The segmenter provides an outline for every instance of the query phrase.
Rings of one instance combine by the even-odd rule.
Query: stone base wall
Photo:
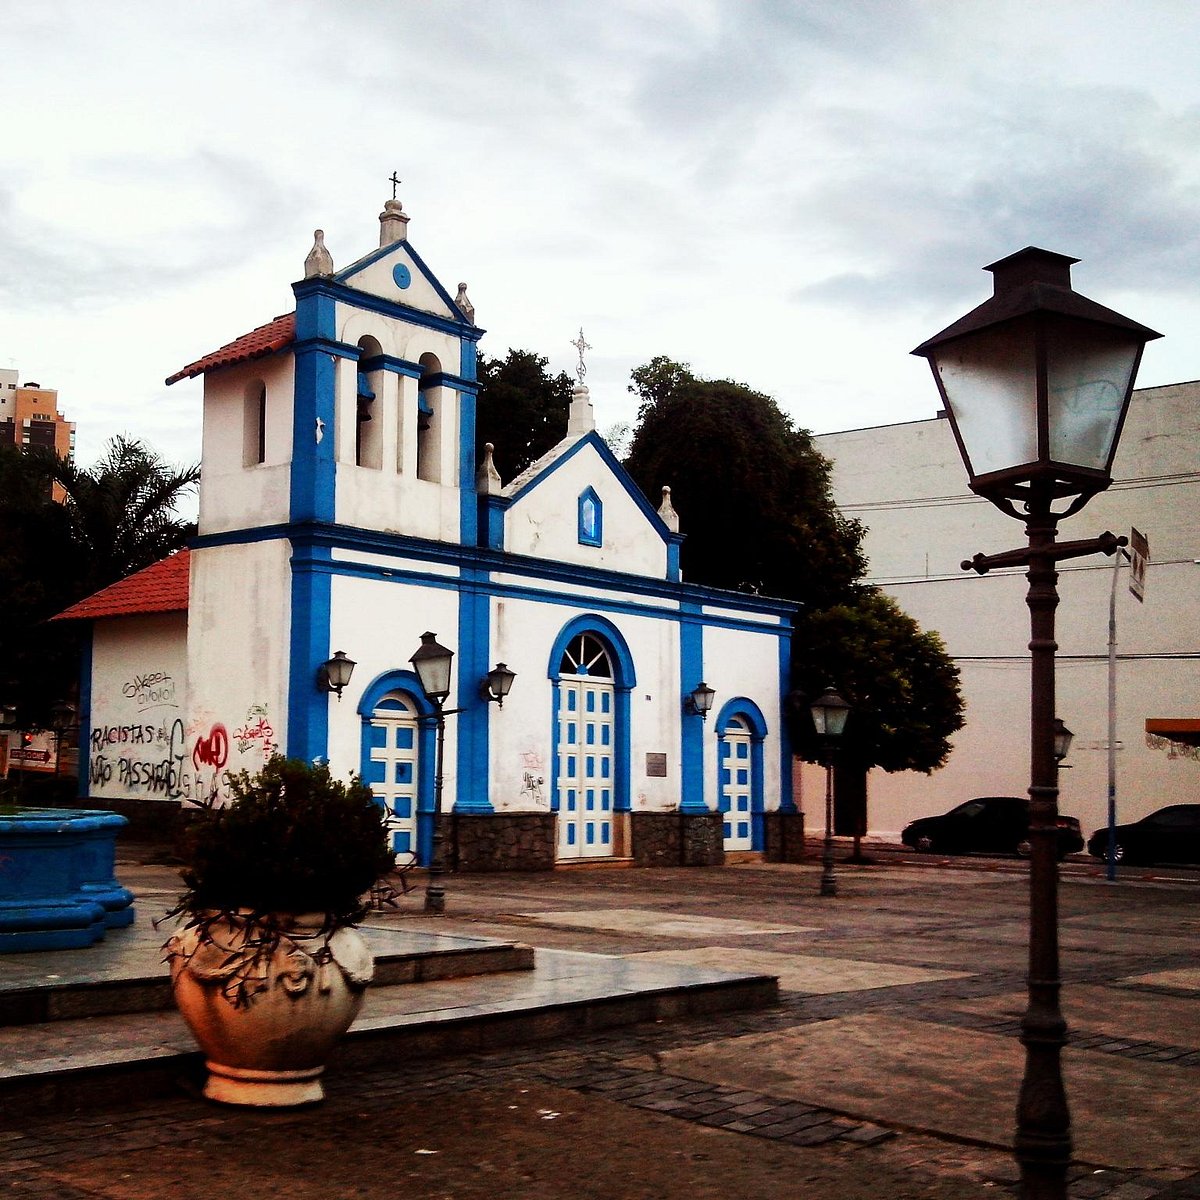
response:
[[[632,856],[637,866],[690,866],[721,865],[724,861],[722,817],[719,813],[694,814],[631,812]]]
[[[805,834],[804,812],[771,812],[764,814],[764,860],[772,862],[798,863],[805,860],[804,838]]]
[[[517,871],[552,870],[555,864],[555,816],[551,813],[515,813],[469,814],[453,813],[449,823],[450,859],[454,869],[462,872]]]

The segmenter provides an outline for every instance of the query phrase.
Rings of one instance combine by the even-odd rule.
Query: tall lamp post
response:
[[[1026,566],[1031,633],[1030,903],[1028,1005],[1021,1025],[1027,1060],[1016,1112],[1015,1151],[1025,1198],[1064,1198],[1072,1147],[1069,1112],[1060,1064],[1067,1028],[1060,1009],[1056,834],[1058,786],[1055,735],[1055,620],[1058,561],[1099,552],[1112,555],[1125,540],[1109,533],[1087,540],[1056,543],[1057,524],[1110,485],[1112,465],[1145,343],[1161,335],[1074,292],[1070,282],[1071,257],[1029,247],[986,267],[994,276],[994,296],[912,352],[928,359],[966,468],[971,490],[1026,525],[1028,547],[989,556],[978,554],[961,565],[982,574],[996,567]]]
[[[824,896],[837,896],[837,885],[833,855],[833,766],[835,745],[843,732],[851,706],[830,686],[810,706],[814,728],[821,745],[826,775],[825,816],[825,831],[822,858],[822,870],[819,895]]]
[[[421,645],[410,659],[426,697],[433,706],[436,725],[436,747],[431,856],[424,905],[424,912],[441,915],[445,909],[445,894],[442,880],[445,873],[442,809],[443,803],[445,717],[464,712],[463,708],[444,708],[451,691],[451,672],[454,652],[438,643],[433,632],[421,634]],[[516,675],[501,661],[480,680],[479,694],[481,701],[496,703],[502,708]]]
[[[451,690],[451,671],[454,652],[439,644],[434,633],[426,632],[421,636],[421,645],[410,659],[425,694],[435,710],[436,734],[435,782],[431,856],[423,909],[428,913],[443,914],[445,907],[445,893],[442,881],[444,872],[442,807],[445,717],[462,709],[445,710],[444,706]]]

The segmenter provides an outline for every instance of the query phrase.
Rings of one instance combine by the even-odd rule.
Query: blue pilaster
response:
[[[681,731],[681,791],[680,812],[700,813],[708,811],[705,803],[704,752],[704,720],[697,714],[687,711],[685,699],[703,678],[703,627],[698,604],[683,604],[680,626],[680,681]]]
[[[480,697],[478,685],[489,669],[490,639],[490,604],[487,592],[488,576],[487,571],[463,568],[459,590],[458,669],[457,706],[463,710],[458,717],[457,763],[458,767],[454,812],[489,813],[493,811],[488,792],[490,774],[489,751],[489,724],[494,706]]]
[[[307,761],[328,755],[328,709],[331,694],[317,690],[316,679],[318,667],[330,656],[331,556],[329,548],[294,538],[291,565],[291,618],[288,690],[287,756]]]
[[[336,307],[333,297],[321,291],[320,280],[307,280],[293,286],[296,296],[296,337],[293,347],[295,376],[294,391],[290,513],[292,521],[333,521],[335,514],[336,435],[335,418],[335,369],[339,348],[335,345]]]

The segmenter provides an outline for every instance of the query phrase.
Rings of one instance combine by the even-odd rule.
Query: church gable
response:
[[[458,302],[452,298],[407,240],[408,217],[397,199],[385,203],[384,212],[380,214],[380,247],[341,270],[333,273],[333,281],[393,304],[397,304],[455,322],[472,321],[473,312],[465,296],[465,285],[460,285]]]
[[[505,518],[504,548],[511,553],[664,579],[670,575],[673,535],[596,432],[566,439],[502,490],[509,501]]]

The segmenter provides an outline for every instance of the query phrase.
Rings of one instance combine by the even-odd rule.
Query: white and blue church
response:
[[[203,444],[198,534],[190,548],[82,602],[62,616],[88,622],[90,636],[81,685],[80,786],[90,805],[146,815],[223,797],[230,773],[259,767],[273,753],[329,761],[336,775],[360,774],[386,808],[396,853],[429,862],[435,800],[435,710],[410,663],[427,633],[454,653],[445,727],[442,809],[449,865],[461,870],[538,869],[589,858],[659,865],[715,863],[734,853],[794,858],[802,849],[802,819],[792,799],[791,755],[780,709],[788,686],[791,604],[690,584],[679,573],[680,523],[666,488],[657,510],[640,491],[596,431],[582,369],[562,442],[507,483],[475,448],[476,350],[482,335],[463,283],[452,297],[413,248],[402,203],[391,199],[380,216],[379,246],[337,270],[319,230],[291,311],[193,362],[166,381],[203,376]],[[499,665],[516,674],[500,704],[487,677]],[[348,684],[338,682],[346,659],[354,665]]]

